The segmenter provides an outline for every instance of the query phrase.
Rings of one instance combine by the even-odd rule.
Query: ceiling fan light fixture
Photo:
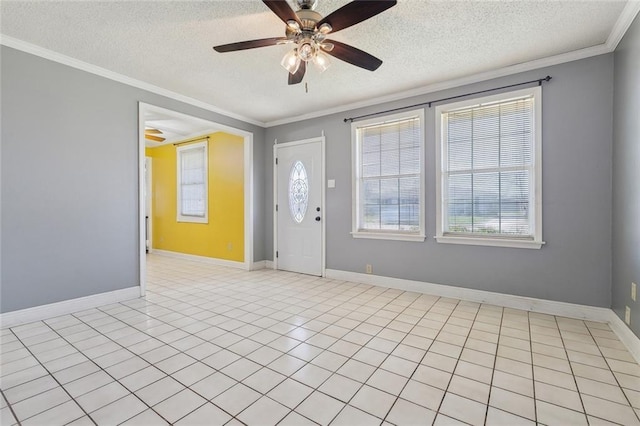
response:
[[[315,65],[320,72],[324,72],[331,64],[331,62],[329,56],[323,52],[320,51],[319,50],[313,60],[314,65]]]
[[[326,42],[328,43],[323,43],[319,46],[324,50],[330,52],[334,49],[335,45],[332,43]]]
[[[301,60],[297,53],[297,49],[293,49],[293,50],[287,53],[282,59],[281,64],[290,74],[295,74],[298,70],[300,66]]]
[[[305,61],[309,61],[313,59],[316,55],[316,50],[312,44],[312,43],[308,41],[304,41],[299,45],[298,50],[298,55],[301,59]]]
[[[332,28],[330,24],[328,23],[323,23],[318,27],[318,31],[322,34],[325,35],[331,32],[332,30]]]
[[[287,25],[289,29],[295,32],[299,32],[301,29],[299,24],[296,20],[292,20],[292,19],[287,21]]]

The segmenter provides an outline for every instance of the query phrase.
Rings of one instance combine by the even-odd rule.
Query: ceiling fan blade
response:
[[[146,129],[145,130],[145,134],[162,134],[163,132],[161,130],[153,128],[148,128]]]
[[[374,72],[382,64],[381,60],[361,50],[346,44],[332,40],[326,40],[327,43],[333,44],[333,50],[325,50],[326,53],[351,64]]]
[[[336,32],[366,20],[396,5],[398,0],[355,0],[338,9],[321,20],[317,24],[318,29],[324,23],[328,23],[332,28],[332,32]]]
[[[252,40],[247,41],[239,42],[216,46],[213,49],[220,53],[236,51],[249,49],[276,45],[282,42],[286,42],[288,38],[282,37],[274,37],[276,38],[271,38]]]
[[[302,60],[298,69],[295,74],[288,73],[288,84],[291,85],[297,84],[301,82],[302,81],[306,71],[306,62]]]
[[[165,141],[165,138],[160,137],[152,135],[146,134],[145,135],[145,139],[147,139],[158,142],[162,142]]]
[[[283,22],[288,23],[287,21],[292,20],[296,21],[301,27],[301,23],[298,17],[294,11],[287,2],[286,0],[262,0]]]

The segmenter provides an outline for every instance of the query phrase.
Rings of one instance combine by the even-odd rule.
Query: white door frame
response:
[[[327,219],[326,202],[326,168],[325,161],[326,157],[325,152],[325,137],[323,132],[321,136],[307,139],[283,143],[279,143],[275,139],[273,149],[273,247],[273,269],[278,269],[278,258],[275,256],[278,249],[278,216],[275,207],[278,202],[278,164],[275,163],[278,156],[278,149],[292,146],[321,142],[321,210],[322,214],[321,227],[321,276],[326,277],[326,223]]]
[[[142,102],[139,102],[138,115],[138,132],[138,182],[139,202],[138,206],[139,228],[139,266],[140,296],[144,297],[146,290],[146,267],[145,230],[144,168],[145,156],[145,112],[157,111],[187,120],[195,118],[210,122],[213,128],[244,138],[244,256],[243,269],[252,270],[257,268],[253,263],[254,219],[254,193],[253,144],[253,133],[197,117]]]
[[[145,224],[146,238],[148,241],[148,248],[145,240],[145,247],[148,251],[148,253],[152,253],[152,220],[153,204],[152,169],[152,157],[148,156],[145,156],[145,163],[146,171],[145,182],[148,186],[146,189],[149,206],[148,207],[148,218]],[[146,207],[145,209],[145,216],[147,216],[146,212]],[[145,200],[145,207],[146,205],[147,200]]]

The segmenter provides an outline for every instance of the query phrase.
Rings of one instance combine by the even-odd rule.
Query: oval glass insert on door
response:
[[[302,222],[307,211],[309,194],[309,185],[307,172],[302,162],[297,160],[292,166],[289,179],[289,201],[290,213],[294,221],[298,223]]]

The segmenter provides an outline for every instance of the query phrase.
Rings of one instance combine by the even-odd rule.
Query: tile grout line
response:
[[[15,412],[12,406],[9,402],[3,390],[1,388],[0,390],[0,394],[1,396],[4,400],[7,405],[7,407],[12,414],[17,423],[15,423],[19,426],[22,424]]]
[[[332,421],[336,419],[345,408],[346,406],[350,406],[360,410],[360,409],[349,404],[358,392],[366,385],[367,380],[369,380],[374,373],[379,369],[395,374],[397,373],[392,372],[381,367],[384,362],[391,356],[393,352],[401,343],[399,340],[394,347],[394,349],[389,352],[376,368],[365,380],[361,382],[361,384],[358,389],[349,399],[346,403],[344,407],[335,415]],[[442,298],[438,297],[425,313],[421,316],[419,321],[414,324],[411,329],[412,330],[417,326],[418,322],[424,318],[429,312]],[[381,420],[381,422],[384,422],[389,413],[392,409],[396,402],[399,397],[399,394],[403,391],[401,390],[389,409],[385,415]],[[420,364],[419,361],[414,370],[409,378],[408,377],[407,383],[411,378]],[[405,307],[402,311],[398,312],[394,319],[398,317],[401,313],[405,311],[409,307]],[[402,295],[408,292],[403,291],[402,293],[398,294],[398,296],[391,300],[395,300]],[[373,386],[369,385],[375,389],[390,394],[382,389],[379,389]],[[381,330],[368,341],[370,341],[379,334],[382,330]],[[371,413],[367,413],[374,417],[379,418],[379,417]],[[360,349],[361,349],[367,346],[362,344]],[[347,358],[350,360],[354,359],[353,356]],[[335,374],[342,375],[336,371]],[[424,356],[420,359],[423,359],[426,354],[426,350]],[[368,365],[372,365],[365,362],[362,362]],[[410,331],[404,334],[410,334]],[[392,302],[388,302],[386,306]],[[387,327],[383,327],[383,330],[386,328]],[[375,315],[373,314],[369,318]],[[403,388],[406,386],[406,382]],[[431,344],[433,344],[434,339]],[[355,360],[361,362],[363,361]],[[345,361],[345,363],[347,362],[349,361]],[[352,378],[346,377],[350,379]],[[380,337],[383,339],[385,338]],[[389,339],[384,339],[387,340]],[[356,352],[357,353],[360,351]],[[342,376],[345,377],[347,376]]]
[[[434,425],[439,413],[440,415],[440,410],[448,392],[449,387],[454,376],[462,354],[462,350],[460,354],[457,358],[455,365],[452,372],[441,400],[436,411],[436,415],[433,423]],[[470,334],[474,323],[477,317],[481,305],[479,304],[478,308],[474,316],[471,327],[465,338],[465,341],[462,347],[466,346]],[[487,404],[488,406],[488,401]]]
[[[610,365],[607,357],[603,354],[599,344],[595,339],[592,333],[590,328],[585,323],[585,327],[588,329],[589,334],[595,343],[598,351],[604,360],[615,381],[633,412],[638,420],[640,421],[640,415],[631,402],[628,397],[626,392],[624,392],[624,388],[619,381],[617,376],[615,374]],[[582,395],[581,397],[581,403],[582,401]],[[586,416],[586,409],[585,414]],[[577,388],[577,382],[576,385]]]
[[[24,344],[18,335],[11,329],[10,329],[16,338],[25,348],[38,363],[47,373],[69,397],[71,401],[73,401],[92,422],[96,424],[83,407],[79,405],[75,399],[59,381],[52,373],[38,358],[31,350],[28,346]],[[41,412],[35,414],[24,420],[27,420],[61,405],[69,401],[65,401],[61,403],[47,409]],[[45,325],[51,329],[48,324],[44,323],[44,321],[39,321]],[[21,424],[23,420],[19,420],[17,416],[16,419]],[[82,417],[81,416],[71,421],[74,421]],[[55,333],[59,335],[56,331],[52,329]],[[39,393],[41,394],[48,391],[46,391]]]
[[[422,364],[422,362],[429,352],[430,349],[436,341],[438,337],[455,311],[455,307],[449,314],[446,321],[442,325],[432,340],[427,349],[426,348],[424,353],[406,382],[396,396],[394,401],[383,419],[383,422],[388,421],[387,418],[400,398],[400,396],[417,370]],[[420,318],[423,319],[439,301],[443,299],[442,297],[438,297],[438,298],[425,314]],[[437,416],[438,412],[437,410],[432,410],[419,404],[416,404],[435,413],[434,417],[434,421]],[[418,323],[415,323],[411,330],[415,329]],[[459,307],[459,302],[454,306]],[[453,375],[453,371],[451,374]]]
[[[301,327],[303,327],[303,325],[325,314],[323,313],[320,314],[315,317],[310,319],[304,323],[301,324],[297,326],[295,326],[296,328]],[[364,293],[366,293],[366,289],[365,291],[362,291],[357,294],[354,295],[347,300],[351,300],[363,294]],[[108,315],[109,315],[121,321],[124,321],[120,319],[109,313],[98,308],[96,308]],[[297,372],[297,371],[304,367],[303,365],[301,368],[295,371],[288,376],[285,377],[290,378],[292,378],[292,380],[297,380],[291,377]],[[404,293],[404,292],[399,294],[394,298],[392,299],[383,306],[385,306],[389,304],[392,300],[396,300],[400,295]],[[237,416],[243,411],[249,408],[253,403],[251,404],[235,416],[232,416],[232,418],[237,419]],[[168,322],[155,318],[157,320],[173,327],[173,325]],[[303,343],[306,343],[306,341],[301,341],[300,344],[297,345],[293,348],[287,352],[282,354],[287,354],[296,347]],[[384,291],[375,296],[370,299],[369,300],[369,301],[374,299],[381,295],[379,294],[384,294],[387,290]],[[315,333],[314,336],[319,333],[323,330],[329,326],[334,324],[336,322],[329,324],[327,324],[329,325],[318,332],[313,332]],[[228,333],[236,334],[232,332],[235,330],[241,327],[237,327],[236,329],[230,330],[224,330]],[[136,308],[132,308],[126,305],[123,304],[125,303],[119,303],[122,304],[128,308],[134,310],[138,311],[140,310]],[[250,336],[245,336],[237,335],[245,339],[250,339]],[[371,313],[367,319],[368,319],[374,316],[375,314],[376,313]],[[165,308],[168,310],[170,310],[174,312],[179,313],[178,311],[173,310],[169,308]],[[235,353],[240,356],[242,357],[240,358],[246,358],[246,356]],[[260,394],[268,397],[269,396],[258,391]],[[308,364],[312,361],[311,360],[309,361],[301,360],[304,361]],[[213,369],[223,374],[221,370],[215,369]],[[273,371],[274,371],[267,366],[263,366],[261,367],[268,368]],[[228,317],[226,318],[230,318],[231,320],[235,320],[235,318]],[[347,302],[346,301],[337,306],[340,306]],[[286,336],[288,333],[284,334],[281,334],[281,336]],[[366,320],[365,320],[361,321],[359,322],[362,323],[366,322]],[[284,312],[284,310],[280,310],[276,312]],[[170,346],[171,346],[171,343],[164,343],[166,344]],[[320,384],[315,390],[316,390],[323,384]],[[133,325],[129,324],[128,325],[130,326],[134,328],[135,328]],[[345,293],[346,289],[345,291],[340,292],[340,294]],[[180,351],[178,352],[184,353],[182,350],[178,349]],[[223,313],[218,315],[227,316],[223,314],[225,313]],[[201,362],[201,360],[196,360],[196,362]],[[212,402],[206,398],[205,398],[208,402]],[[153,338],[155,337],[156,339],[158,338],[154,336],[150,336]],[[328,348],[326,349],[321,348],[319,349],[328,350]],[[295,407],[294,409],[291,409],[291,411],[295,411]],[[191,413],[189,413],[185,415],[185,417],[190,414]],[[259,349],[257,349],[251,352],[252,353]],[[379,308],[377,312],[383,308]],[[279,322],[285,322],[285,320],[283,320]],[[356,329],[351,329],[351,331],[354,331]],[[293,316],[298,315],[296,314],[292,314]],[[328,378],[332,376],[329,376],[325,381],[329,379]],[[265,328],[263,328],[263,330],[268,330]],[[320,303],[313,305],[316,306]],[[242,381],[239,382],[237,382],[242,384]],[[246,303],[244,306],[250,303]],[[395,316],[397,317],[399,314],[399,313]],[[303,383],[303,385],[307,386],[307,385]],[[190,333],[188,334],[195,335],[191,333]],[[300,404],[305,401],[303,400]],[[293,326],[294,326],[294,324],[290,324]],[[269,398],[273,400],[270,396]],[[226,413],[230,415],[232,414],[228,413]],[[235,308],[238,309],[239,309],[239,307]],[[363,306],[365,305],[361,305],[359,306]],[[243,321],[239,320],[242,322],[245,322]],[[264,345],[262,346],[266,346],[268,345]],[[188,355],[188,356],[190,355],[186,354],[184,355]],[[330,309],[333,310],[334,308]],[[234,380],[236,379],[231,378]],[[327,313],[327,311],[324,312]],[[191,388],[189,387],[188,387],[189,389]],[[276,401],[276,402],[280,403],[277,401]],[[223,410],[223,411],[227,412],[224,410]],[[242,299],[237,299],[240,300]],[[197,337],[199,336],[194,336]],[[225,349],[227,348],[222,348]],[[251,353],[247,354],[248,355]],[[235,362],[238,360],[234,361]],[[222,407],[217,407],[220,408]],[[151,303],[153,303],[152,301]],[[310,307],[309,309],[311,309]],[[261,326],[260,328],[262,328]],[[313,331],[312,329],[311,331]],[[381,329],[380,331],[382,331]],[[256,334],[255,332],[254,334]],[[178,340],[180,340],[179,338]],[[204,340],[203,338],[202,340]],[[297,340],[296,338],[295,340]],[[258,341],[257,343],[259,343]],[[313,346],[312,344],[311,346]],[[228,348],[227,350],[229,350]],[[231,352],[233,352],[232,350]],[[291,354],[290,356],[292,356]],[[186,368],[185,366],[184,368]],[[322,368],[321,366],[320,368]],[[178,371],[180,371],[179,369]],[[209,377],[208,375],[207,377]],[[202,396],[201,394],[200,396]],[[199,406],[198,408],[200,408]],[[344,316],[343,317],[344,319]],[[324,381],[323,382],[324,384]],[[306,401],[306,398],[305,399]],[[296,407],[297,409],[297,406]]]
[[[487,397],[487,401],[485,413],[484,425],[487,426],[487,421],[491,398],[491,393],[493,386],[493,381],[495,374],[499,348],[500,348],[500,341],[502,331],[502,327],[504,319],[504,307],[502,307],[500,311],[501,315],[500,316],[500,323],[498,327],[498,339],[496,344],[496,348],[494,356],[493,365],[489,387],[489,392]]]
[[[345,407],[349,405],[349,403],[361,389],[365,386],[366,382],[374,373],[372,372],[364,381],[360,383],[360,387],[358,389],[352,396],[336,414],[331,420],[329,424],[335,420],[345,408]],[[314,391],[318,390],[317,391],[334,399],[342,403],[342,401],[319,390],[319,388],[335,374],[337,374],[343,377],[345,377],[349,379],[354,380],[337,372],[337,370],[334,372],[318,386],[314,389]],[[403,291],[404,292],[400,293],[395,297],[388,302],[382,307],[378,309],[375,313],[370,314],[367,318],[368,319],[374,317],[376,313],[383,309],[383,307],[389,305],[393,300],[397,300],[402,294],[407,293]],[[341,366],[345,364],[350,360],[356,360],[354,361],[362,362],[358,360],[353,358],[353,356],[354,355],[359,352],[360,349],[366,347],[366,344],[363,344],[359,350],[351,356],[346,357],[347,359]],[[377,337],[379,333],[385,329],[385,327],[381,327],[383,328],[374,335],[369,335],[371,336],[367,342],[367,343],[371,341],[373,338]],[[293,409],[291,410],[293,411],[305,401],[313,392],[310,394]],[[394,317],[394,319],[398,317],[405,309],[406,311],[406,307],[402,311],[397,313]],[[383,360],[377,368],[376,366],[376,371],[384,362]],[[385,360],[390,356],[392,351],[385,357]],[[394,347],[394,350],[400,343],[399,341]],[[428,311],[423,314],[422,318],[425,316]],[[362,320],[361,324],[366,322],[366,320]],[[351,331],[355,331],[356,327],[351,329]],[[371,365],[365,362],[362,363],[369,365]],[[434,304],[440,299],[439,297]],[[308,361],[309,364],[312,361]],[[295,412],[299,415],[300,413]],[[366,334],[368,333],[364,333],[362,334]],[[374,415],[374,417],[378,417],[376,416]],[[311,359],[315,359],[315,356],[314,358]],[[303,417],[307,418],[306,416]],[[340,340],[342,339],[337,339]],[[389,339],[384,339],[387,340]],[[351,343],[353,342],[348,342]],[[358,407],[353,407],[356,408]],[[370,414],[372,413],[367,413]]]
[[[532,382],[532,390],[534,409],[534,420],[538,425],[538,407],[536,395],[535,365],[534,360],[534,355],[532,335],[531,325],[531,311],[527,311],[527,319],[528,325],[527,329],[529,337],[531,360]],[[554,321],[556,321],[556,328],[557,326],[557,321],[554,315]]]

